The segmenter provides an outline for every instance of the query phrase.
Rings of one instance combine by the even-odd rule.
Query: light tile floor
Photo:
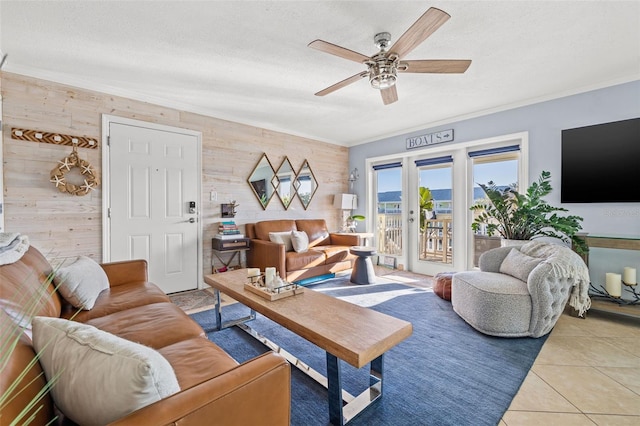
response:
[[[549,336],[515,398],[498,426],[578,425],[601,426],[617,425],[624,426],[629,425],[640,426],[640,320],[622,316],[590,311],[585,319],[577,318],[564,313]],[[432,278],[405,271],[391,271],[376,266],[376,275],[422,287],[432,287]]]
[[[640,320],[591,311],[584,320],[566,314],[561,317],[545,343],[532,368],[499,425],[501,426],[556,425],[640,425]]]

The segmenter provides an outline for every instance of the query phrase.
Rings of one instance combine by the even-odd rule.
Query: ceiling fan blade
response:
[[[364,72],[359,73],[339,82],[320,91],[314,94],[317,96],[324,96],[346,86],[355,82],[367,76],[368,76],[368,72],[364,71]]]
[[[342,58],[361,63],[370,59],[370,57],[364,55],[359,53],[342,47],[322,40],[315,40],[308,44],[308,47],[328,53]]]
[[[406,61],[401,61],[397,72],[414,73],[464,73],[470,65],[472,61],[470,60],[410,60]],[[408,67],[404,69],[403,65]]]
[[[397,101],[398,99],[397,91],[396,89],[396,85],[394,85],[390,87],[385,89],[380,90],[380,91],[384,105],[387,105]]]
[[[439,9],[431,7],[396,41],[396,43],[388,50],[395,53],[401,58],[403,57],[415,48],[438,29],[442,25],[450,18],[450,15]]]

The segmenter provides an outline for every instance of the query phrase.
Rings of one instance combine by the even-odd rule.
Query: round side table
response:
[[[358,257],[355,261],[350,280],[352,283],[359,284],[374,284],[376,276],[370,256],[377,254],[375,249],[370,247],[355,246],[350,248],[350,253]]]

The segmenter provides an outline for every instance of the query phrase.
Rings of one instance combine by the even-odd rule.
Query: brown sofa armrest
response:
[[[228,372],[187,389],[132,413],[110,425],[165,425],[169,424],[192,425],[218,424],[227,426],[240,425],[290,425],[290,367],[284,358],[273,352],[269,352],[242,364]]]
[[[347,234],[342,234],[330,233],[330,240],[332,245],[351,246],[358,246],[360,243],[360,239],[358,235],[354,234],[351,235]]]
[[[250,249],[247,253],[247,267],[260,268],[261,271],[264,271],[266,267],[276,267],[281,277],[284,279],[286,278],[286,265],[285,248],[284,244],[279,244],[268,241],[256,239],[252,239],[250,245]]]
[[[102,264],[101,265],[107,276],[111,287],[135,281],[148,281],[147,265],[147,261],[142,259],[132,260],[114,262]]]

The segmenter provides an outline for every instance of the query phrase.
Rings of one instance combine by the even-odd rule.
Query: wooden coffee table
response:
[[[219,274],[206,275],[203,280],[215,290],[216,300],[216,323],[218,330],[235,324],[287,358],[289,362],[313,378],[327,388],[330,420],[333,425],[344,425],[381,396],[383,389],[383,354],[412,334],[412,327],[410,323],[367,308],[358,306],[307,288],[301,294],[274,301],[269,301],[244,289],[244,284],[247,280],[246,268]],[[327,373],[326,378],[275,344],[248,327],[244,322],[255,318],[254,310],[326,351]],[[370,363],[370,386],[356,398],[342,389],[340,359],[360,369]],[[249,307],[252,312],[249,316],[239,320],[223,323],[220,311],[220,292]]]

